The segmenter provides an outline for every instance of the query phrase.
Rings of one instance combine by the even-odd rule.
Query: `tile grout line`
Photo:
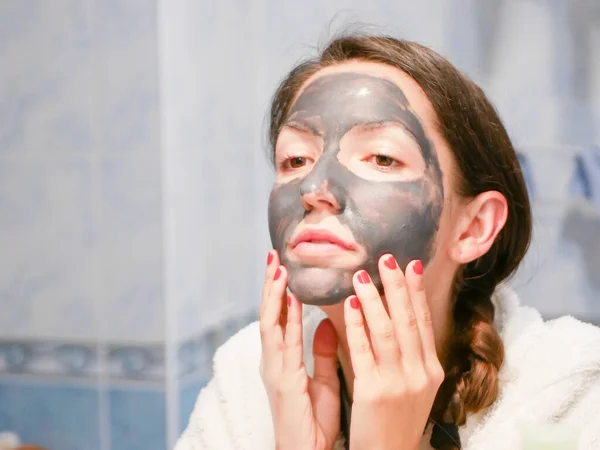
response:
[[[171,305],[172,283],[169,264],[171,257],[170,232],[173,228],[170,212],[170,194],[169,190],[171,169],[166,149],[169,147],[169,135],[168,116],[170,112],[168,106],[168,91],[165,78],[169,68],[165,66],[166,53],[168,49],[169,19],[171,19],[166,0],[156,0],[156,50],[158,85],[159,119],[159,137],[160,185],[160,205],[162,222],[161,251],[163,284],[162,289],[165,315],[164,362],[165,417],[165,447],[170,449],[174,445],[179,434],[179,388],[177,352],[176,313],[177,299],[173,299],[176,304]]]
[[[100,450],[110,450],[110,412],[107,385],[108,368],[106,346],[104,340],[103,312],[102,303],[104,296],[100,258],[97,249],[97,243],[98,231],[101,226],[103,217],[100,190],[101,177],[99,161],[97,153],[98,135],[95,119],[95,109],[99,83],[98,75],[92,70],[91,61],[87,60],[87,67],[89,87],[88,120],[92,141],[91,156],[91,188],[92,214],[92,278],[94,301],[94,312],[96,319],[96,345],[98,357],[98,373],[97,377],[99,442]],[[95,37],[95,31],[93,17],[93,5],[95,0],[86,0],[85,4],[86,12],[86,20],[89,50]]]

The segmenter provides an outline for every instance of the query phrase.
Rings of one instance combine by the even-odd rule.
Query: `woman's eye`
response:
[[[398,166],[402,166],[402,163],[392,157],[385,155],[374,155],[370,158],[370,162],[375,165],[379,167],[386,168],[390,168]]]
[[[293,157],[286,160],[283,165],[288,168],[295,169],[302,167],[307,164],[307,158],[305,157]]]
[[[394,159],[388,156],[384,155],[376,155],[375,158],[376,164],[380,166],[384,166],[388,167],[392,165],[395,162]]]

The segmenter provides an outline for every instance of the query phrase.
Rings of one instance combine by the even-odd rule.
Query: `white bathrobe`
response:
[[[504,287],[498,290],[493,300],[496,307],[495,325],[499,331],[505,346],[505,361],[499,375],[500,391],[496,402],[484,411],[468,417],[467,424],[459,429],[463,450],[495,450],[520,449],[523,424],[566,424],[578,431],[579,449],[600,450],[600,328],[579,321],[568,316],[545,323],[536,310],[519,305],[516,295]],[[214,377],[200,393],[187,428],[176,445],[175,450],[224,449],[258,450],[275,449],[274,436],[268,400],[259,373],[261,349],[258,321],[245,327],[218,349],[214,358]],[[305,361],[308,372],[312,373],[313,365],[311,347],[315,329],[323,316],[321,311],[315,308],[305,308]],[[341,448],[341,438],[335,448]],[[422,448],[430,448],[424,441]]]

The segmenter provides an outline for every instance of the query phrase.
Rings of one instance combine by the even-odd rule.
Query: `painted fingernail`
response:
[[[356,296],[352,296],[350,300],[350,306],[354,309],[359,309],[360,307],[360,303],[357,297]]]
[[[384,262],[385,266],[389,268],[390,270],[394,270],[398,267],[395,259],[394,256],[391,255],[387,257]]]
[[[358,279],[361,284],[366,284],[370,282],[370,278],[367,272],[363,270],[358,275]]]
[[[268,255],[267,262],[267,266],[269,266],[273,260],[273,256],[272,252],[269,252]]]
[[[289,295],[287,295],[287,304],[289,308],[291,305],[291,296]]]
[[[414,272],[418,275],[422,275],[423,273],[423,266],[421,261],[419,260],[418,260],[414,263],[413,268]]]
[[[280,278],[281,273],[281,269],[282,268],[278,267],[274,275],[274,280],[278,280],[279,276]]]

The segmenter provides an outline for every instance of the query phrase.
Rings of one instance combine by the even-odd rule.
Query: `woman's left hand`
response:
[[[350,438],[351,450],[374,449],[390,449],[413,450],[418,449],[438,390],[444,378],[444,371],[437,356],[431,314],[425,295],[422,272],[423,267],[420,261],[413,261],[408,265],[405,277],[392,255],[384,255],[378,263],[389,315],[376,288],[366,271],[359,271],[354,275],[353,282],[357,297],[353,296],[346,300],[344,310],[349,351],[355,378],[354,383]]]

